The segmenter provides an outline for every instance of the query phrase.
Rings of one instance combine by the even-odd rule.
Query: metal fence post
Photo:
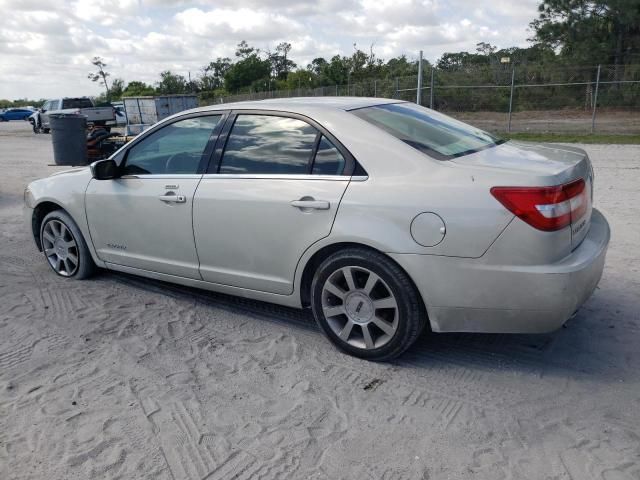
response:
[[[599,85],[601,66],[599,63],[597,70],[596,83],[594,95],[593,109],[592,114],[592,118],[591,133],[593,134],[595,131],[595,124],[597,104],[598,96]]]
[[[508,123],[507,132],[511,132],[512,111],[515,80],[515,65],[512,69],[511,87],[510,90],[509,108],[508,117]]]
[[[432,65],[431,69],[430,88],[430,104],[429,102],[430,107],[429,108],[433,109],[434,107],[434,81],[435,69]]]
[[[377,97],[377,80],[378,79],[374,80],[374,97]]]
[[[417,83],[416,102],[419,106],[421,104],[422,90],[422,86],[423,80],[422,76],[423,58],[423,52],[421,49],[419,53],[418,68],[418,78]]]
[[[335,95],[338,96],[338,84],[336,84],[335,89]]]
[[[399,80],[397,76],[395,79],[395,91],[393,99],[394,98],[398,98],[399,90]]]

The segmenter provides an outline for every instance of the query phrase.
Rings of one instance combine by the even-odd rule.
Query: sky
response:
[[[0,98],[10,99],[94,95],[100,94],[103,88],[86,77],[94,69],[90,62],[95,55],[103,58],[112,77],[155,84],[161,71],[168,70],[187,76],[198,76],[204,66],[217,57],[234,57],[236,45],[242,40],[262,50],[273,50],[278,43],[286,41],[293,45],[289,56],[300,66],[305,66],[318,56],[329,58],[336,54],[351,55],[355,45],[368,52],[372,44],[376,55],[384,59],[403,54],[415,60],[422,49],[427,60],[434,62],[445,52],[474,51],[477,42],[487,42],[498,47],[526,46],[532,34],[528,24],[536,17],[538,0],[366,0],[229,0],[207,1],[155,0],[0,0]]]

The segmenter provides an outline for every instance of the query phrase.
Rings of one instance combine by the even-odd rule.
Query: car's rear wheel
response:
[[[349,248],[329,256],[317,270],[312,283],[311,302],[314,315],[319,325],[332,342],[341,350],[362,358],[381,361],[391,359],[403,353],[416,340],[426,324],[426,314],[418,292],[406,273],[394,262],[382,254],[362,248]]]
[[[91,256],[86,243],[79,229],[71,217],[65,211],[57,210],[46,215],[42,223],[40,233],[41,244],[46,260],[55,273],[62,277],[78,279],[78,280],[87,278],[95,272],[96,266]]]

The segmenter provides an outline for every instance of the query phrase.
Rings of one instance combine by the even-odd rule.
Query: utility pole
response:
[[[421,49],[419,53],[418,68],[418,79],[416,99],[416,103],[419,105],[421,104],[423,76],[422,77],[423,69],[423,52]]]
[[[509,108],[508,121],[508,126],[507,131],[511,133],[511,131],[512,109],[515,83],[515,65],[512,69],[511,87],[510,90]]]
[[[595,131],[595,123],[597,103],[598,97],[599,84],[600,76],[601,66],[599,63],[597,70],[596,84],[595,88],[594,97],[592,117],[592,122],[591,131],[592,135]]]
[[[430,89],[430,99],[429,108],[432,109],[434,108],[434,82],[435,68],[432,64],[431,68]]]

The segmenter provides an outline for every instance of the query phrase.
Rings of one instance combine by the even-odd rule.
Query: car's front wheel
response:
[[[71,217],[65,212],[61,210],[56,210],[46,215],[42,223],[40,231],[41,244],[46,260],[55,273],[63,277],[78,279],[86,279],[95,272],[96,267],[81,232]]]
[[[324,261],[317,270],[312,283],[311,300],[314,316],[319,325],[332,342],[341,350],[362,358],[381,361],[389,360],[400,355],[415,342],[426,324],[426,314],[419,294],[408,276],[398,265],[381,253],[362,248],[349,248],[333,254]]]

